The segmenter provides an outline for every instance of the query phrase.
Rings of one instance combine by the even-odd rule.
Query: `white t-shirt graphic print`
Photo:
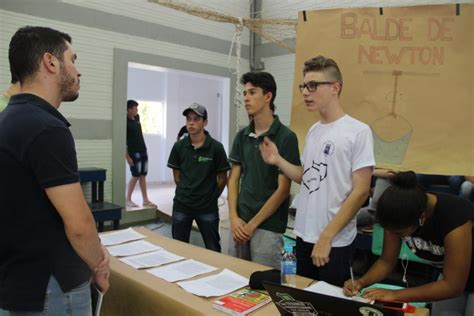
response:
[[[297,236],[310,243],[316,243],[321,233],[337,213],[345,200],[352,190],[352,173],[359,169],[375,165],[372,132],[367,125],[349,116],[345,115],[336,121],[328,124],[322,124],[318,122],[311,127],[306,137],[302,158],[304,172],[300,190],[300,198],[296,215],[294,232]],[[356,235],[356,222],[355,217],[349,224],[336,235],[332,242],[332,247],[342,247],[351,244]]]

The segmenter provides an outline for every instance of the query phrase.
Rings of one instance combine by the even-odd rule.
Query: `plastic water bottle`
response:
[[[281,284],[287,286],[296,287],[296,276],[297,260],[295,255],[293,252],[293,246],[289,245],[285,245],[284,248],[281,259]]]

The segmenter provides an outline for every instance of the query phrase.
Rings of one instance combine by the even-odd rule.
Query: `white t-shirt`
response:
[[[294,230],[295,234],[306,242],[313,243],[317,242],[321,233],[338,212],[341,206],[352,190],[352,173],[361,168],[375,165],[372,132],[367,125],[349,116],[345,115],[336,121],[326,124],[318,122],[311,127],[306,137],[302,158],[304,172],[301,184]],[[332,239],[332,247],[342,247],[351,244],[357,235],[355,218]]]

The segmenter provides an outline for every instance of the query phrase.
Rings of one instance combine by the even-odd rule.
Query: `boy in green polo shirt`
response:
[[[291,181],[284,175],[280,173],[277,167],[266,164],[263,160],[259,150],[259,144],[266,135],[277,144],[279,151],[285,155],[286,159],[298,165],[300,164],[297,138],[294,132],[280,122],[278,116],[274,115],[274,100],[276,96],[276,84],[272,75],[265,72],[243,74],[240,82],[245,86],[244,95],[245,106],[249,117],[253,117],[249,125],[238,132],[235,138],[229,159],[232,165],[228,186],[229,202],[229,215],[231,226],[231,235],[229,239],[229,254],[244,259],[256,262],[276,268],[280,268],[280,259],[283,242],[282,235],[287,227],[290,185]]]
[[[219,217],[217,201],[227,183],[227,172],[230,168],[223,145],[212,137],[203,129],[207,124],[207,109],[198,103],[194,103],[182,113],[186,118],[186,125],[188,136],[176,142],[173,147],[168,160],[168,167],[173,169],[174,180],[177,185],[174,198],[172,220],[172,235],[174,239],[189,243],[190,234],[193,220],[197,223],[207,249],[220,252]]]

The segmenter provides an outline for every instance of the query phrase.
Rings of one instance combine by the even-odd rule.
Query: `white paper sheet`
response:
[[[127,229],[109,233],[103,233],[99,235],[101,241],[104,246],[109,246],[123,243],[140,239],[147,237],[137,232],[133,229],[131,227]]]
[[[305,290],[312,292],[331,296],[345,299],[349,300],[353,300],[365,303],[372,304],[373,300],[366,299],[362,297],[358,296],[349,297],[344,295],[343,290],[341,287],[335,286],[330,284],[323,281],[319,281],[309,287],[305,288]]]
[[[107,247],[108,250],[111,255],[119,257],[120,256],[129,256],[154,251],[161,249],[161,247],[155,245],[149,242],[142,240],[138,240],[140,241],[136,241],[128,243]]]
[[[119,260],[137,269],[144,268],[154,267],[173,262],[181,260],[185,258],[172,253],[167,251],[161,248],[160,250],[148,253],[138,255],[134,256],[125,257],[120,259]]]
[[[103,299],[104,294],[94,285],[92,285],[91,288],[91,300],[93,316],[100,316],[101,307]]]
[[[223,271],[215,275],[198,279],[197,280],[178,282],[177,284],[185,290],[190,293],[200,296],[208,297],[215,296],[221,296],[229,293],[248,285],[249,284],[249,280],[236,273],[231,271],[225,268]]]
[[[172,264],[162,267],[160,267],[148,270],[148,272],[152,274],[169,282],[173,282],[190,278],[199,275],[217,270],[217,268],[194,260],[193,259],[189,259],[184,261]]]

